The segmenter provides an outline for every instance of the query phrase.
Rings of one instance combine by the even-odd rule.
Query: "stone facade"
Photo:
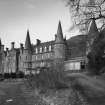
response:
[[[93,37],[98,35],[98,30],[95,21],[92,20],[89,30],[89,34],[88,32],[89,35],[84,35],[87,37],[83,40],[86,40],[84,46],[80,47],[81,48],[73,47],[71,43],[69,45],[67,39],[63,37],[62,26],[61,27],[61,22],[59,21],[57,33],[55,35],[55,40],[47,42],[43,42],[43,43],[38,39],[37,38],[37,43],[34,45],[31,44],[30,36],[29,31],[30,30],[27,30],[27,34],[25,44],[20,43],[20,48],[15,48],[14,45],[16,43],[12,42],[11,44],[11,48],[9,51],[8,47],[5,52],[4,50],[4,44],[3,46],[0,39],[0,73],[15,73],[19,71],[21,71],[25,73],[26,74],[35,73],[37,69],[41,68],[42,67],[48,67],[48,68],[55,64],[57,64],[61,62],[63,62],[65,66],[65,70],[80,70],[82,67],[84,70],[85,66],[86,58],[86,54],[90,51],[91,43],[94,38]],[[79,53],[81,49],[82,49],[81,53]],[[91,36],[90,34],[91,32],[92,34]],[[87,39],[88,37],[88,41]]]

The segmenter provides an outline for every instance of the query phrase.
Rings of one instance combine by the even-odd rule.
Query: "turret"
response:
[[[94,19],[92,19],[90,23],[90,25],[88,29],[88,34],[92,35],[96,33],[98,33],[98,29],[96,23]]]
[[[94,19],[92,19],[89,26],[88,31],[88,40],[91,41],[91,45],[92,44],[95,38],[98,37],[99,33],[96,23]]]
[[[55,40],[55,43],[64,43],[64,41],[62,29],[61,22],[59,20],[58,28]]]
[[[90,23],[90,25],[88,29],[88,34],[87,43],[87,47],[86,56],[91,50],[92,45],[94,41],[97,37],[98,37],[99,33],[96,23],[94,19],[92,19]]]
[[[27,30],[27,34],[25,44],[25,49],[27,50],[31,50],[31,44],[30,37],[29,30]]]
[[[57,33],[55,36],[55,43],[54,47],[55,57],[55,63],[59,63],[60,61],[64,61],[66,57],[66,48],[65,41],[64,41],[62,29],[61,22],[59,21]]]
[[[26,62],[23,62],[25,66],[24,67],[24,72],[27,73],[31,72],[32,67],[31,69],[32,57],[32,48],[30,38],[29,30],[27,30],[27,34],[25,43],[25,47],[23,51],[23,56],[24,54],[23,60]],[[22,49],[22,44],[21,47]]]

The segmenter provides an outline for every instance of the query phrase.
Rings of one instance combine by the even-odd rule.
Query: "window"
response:
[[[42,46],[40,49],[40,53],[42,53]]]
[[[36,55],[36,60],[38,60],[38,57]]]
[[[20,59],[21,61],[21,57],[20,55]]]
[[[85,69],[85,62],[83,60],[80,65],[81,65],[81,69]]]
[[[47,47],[45,45],[44,52],[47,52]]]
[[[36,47],[35,53],[36,51],[36,55],[38,53],[38,49]]]
[[[34,56],[34,60],[36,60],[36,56]]]
[[[50,44],[49,49],[49,51],[51,51],[51,47],[52,48]]]
[[[42,61],[43,59],[43,54],[42,56]]]
[[[50,58],[50,53],[49,54],[48,52],[47,57]]]
[[[27,61],[27,57],[26,55],[26,59]]]

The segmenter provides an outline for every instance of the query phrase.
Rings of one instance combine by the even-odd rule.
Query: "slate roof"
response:
[[[68,46],[70,51],[69,50],[70,54],[70,58],[81,57],[86,56],[86,45],[87,35],[78,35],[73,37],[72,37],[69,39],[67,41]]]
[[[95,39],[97,39],[98,35],[99,37],[99,32],[95,21],[96,20],[92,19],[89,26],[88,33],[88,38],[90,41],[90,38]]]
[[[92,19],[92,22],[91,20],[90,25],[88,31],[88,35],[90,33],[94,33],[98,32],[98,29],[96,23],[94,19]]]
[[[36,47],[40,47],[40,46],[44,47],[45,46],[52,45],[56,42],[54,41],[50,41],[46,42],[41,42],[38,46],[37,44],[33,46]]]
[[[31,43],[30,39],[29,30],[27,30],[27,34],[25,44],[25,49],[27,49],[31,50]]]
[[[63,35],[62,28],[60,20],[59,22],[57,32],[55,39],[55,43],[64,43]]]

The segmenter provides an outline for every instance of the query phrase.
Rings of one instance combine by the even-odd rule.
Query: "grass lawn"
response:
[[[36,97],[35,92],[35,90],[31,90],[26,87],[25,82],[21,81],[15,82],[17,81],[8,81],[0,82],[0,105],[36,105],[34,104],[41,105],[48,105],[46,104],[42,104],[43,103],[49,103],[49,104],[54,103],[58,105],[105,105],[105,80],[104,76],[89,76],[83,73],[70,73],[66,75],[67,80],[64,82],[69,86],[68,88],[56,89],[47,89],[47,90],[44,94],[38,93]],[[88,104],[84,104],[87,102],[88,102]],[[38,92],[37,90],[36,92]],[[42,103],[40,104],[38,103]],[[72,103],[74,104],[71,104]]]
[[[34,97],[34,92],[27,88],[24,83],[23,80],[19,81],[8,81],[10,80],[6,81],[0,82],[0,105],[35,105],[36,102],[38,102],[38,97]]]

